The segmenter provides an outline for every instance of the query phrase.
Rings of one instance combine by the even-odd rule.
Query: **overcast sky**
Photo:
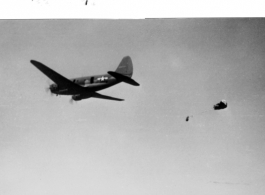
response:
[[[150,19],[148,20],[0,20],[1,63],[0,68],[0,194],[15,195],[70,195],[74,194],[115,195],[177,194],[182,195],[235,195],[250,194],[261,195],[265,194],[265,115],[265,19]],[[50,96],[45,90],[50,80],[30,63],[31,58],[41,62],[68,78],[101,74],[115,70],[123,57],[128,55],[132,58],[134,70],[133,79],[140,83],[140,88],[122,83],[100,92],[103,94],[125,99],[124,103],[98,99],[87,99],[73,104],[69,104],[70,96]],[[213,111],[211,106],[223,99],[228,101],[228,109],[220,111]],[[184,121],[187,115],[194,115],[189,122]],[[206,109],[210,112],[198,114]]]

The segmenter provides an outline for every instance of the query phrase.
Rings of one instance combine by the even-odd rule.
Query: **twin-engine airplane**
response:
[[[96,92],[112,86],[122,82],[136,86],[139,86],[139,84],[131,78],[133,73],[133,67],[131,57],[127,56],[123,58],[115,72],[109,70],[107,74],[92,76],[82,77],[71,79],[69,80],[43,64],[34,60],[29,61],[37,68],[53,81],[55,83],[50,85],[49,90],[53,93],[57,95],[73,95],[71,100],[78,101],[83,99],[92,98],[97,98],[106,99],[110,100],[123,101],[123,99],[116,98],[100,94]]]

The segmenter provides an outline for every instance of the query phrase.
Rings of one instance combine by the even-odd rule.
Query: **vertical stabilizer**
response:
[[[133,71],[133,67],[131,58],[128,56],[127,56],[123,58],[115,72],[129,77],[132,77]]]

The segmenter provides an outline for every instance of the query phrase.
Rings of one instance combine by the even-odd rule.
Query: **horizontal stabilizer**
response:
[[[110,71],[108,71],[108,75],[109,74],[115,78],[119,81],[126,82],[124,83],[130,84],[135,86],[139,86],[141,84],[139,84],[135,81],[129,77],[123,75],[116,72]]]
[[[104,99],[111,100],[120,101],[124,101],[124,99],[121,99],[108,96],[97,93],[92,93],[94,94],[90,97]]]

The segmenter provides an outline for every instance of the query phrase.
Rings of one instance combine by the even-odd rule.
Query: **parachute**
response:
[[[221,100],[220,102],[213,106],[214,110],[219,110],[227,108],[227,102],[225,100]]]
[[[221,110],[227,108],[228,104],[227,104],[226,100],[221,100],[221,101],[213,106],[213,109],[216,110]],[[193,118],[193,115],[190,115],[186,117],[186,121],[187,123],[192,116]],[[200,114],[211,111],[212,110],[208,110],[204,111],[197,114]]]

